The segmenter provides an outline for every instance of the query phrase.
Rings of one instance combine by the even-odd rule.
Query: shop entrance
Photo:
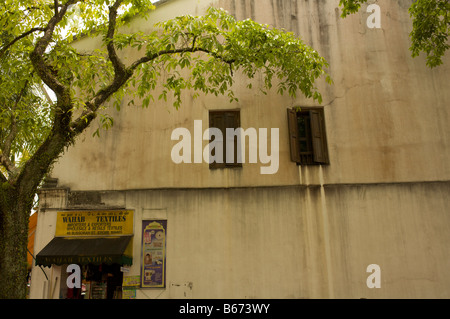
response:
[[[70,274],[65,271],[68,265],[63,265],[61,271],[61,282],[60,299],[122,299],[122,289],[123,273],[120,264],[103,264],[97,265],[89,264],[80,266],[81,270],[81,288],[68,288],[66,283],[67,278]]]

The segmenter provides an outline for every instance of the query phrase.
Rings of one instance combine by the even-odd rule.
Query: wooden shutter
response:
[[[223,139],[223,163],[211,163],[210,168],[238,167],[242,166],[242,164],[237,162],[237,155],[238,143],[241,141],[237,141],[237,137],[234,137],[234,141],[233,145],[234,151],[234,159],[232,163],[226,163],[226,154],[227,149],[226,136],[226,128],[231,128],[235,129],[240,127],[240,111],[210,111],[209,118],[209,127],[214,127],[220,129],[222,133]]]
[[[300,164],[300,154],[298,136],[298,130],[297,115],[295,110],[293,109],[287,109],[288,123],[289,134],[290,148],[290,153],[291,161],[295,162],[299,164]]]
[[[210,112],[209,117],[209,127],[212,128],[212,127],[217,128],[221,130],[223,130],[225,126],[224,123],[224,119],[223,112]]]
[[[235,129],[239,127],[240,118],[239,117],[239,112],[231,111],[229,111],[224,113],[225,119],[225,128],[223,133],[224,135],[224,161],[227,167],[234,166],[239,166],[239,163],[237,163],[237,145],[238,141],[236,136],[234,136],[233,145],[233,150],[232,150],[234,157],[233,158],[233,162],[226,162],[227,152],[231,152],[231,150],[228,150],[228,149],[226,133],[226,129],[229,128]]]
[[[328,156],[326,135],[325,128],[324,118],[324,114],[322,109],[317,109],[315,110],[310,110],[311,133],[313,150],[314,154],[314,161],[317,163],[328,164],[329,162]]]
[[[223,149],[224,151],[225,137],[225,130],[224,117],[223,112],[219,112],[215,111],[217,112],[210,112],[209,117],[209,127],[212,128],[216,128],[220,130],[221,130],[223,138],[222,142],[223,144]],[[224,165],[224,160],[223,163],[219,163],[215,162],[209,164],[210,168],[216,168],[223,167]],[[209,141],[212,142],[212,140]]]

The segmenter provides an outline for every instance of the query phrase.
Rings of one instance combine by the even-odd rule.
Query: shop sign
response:
[[[84,211],[58,212],[57,217],[55,237],[83,236],[110,236],[133,235],[133,211],[127,210],[115,210],[113,211]]]
[[[160,288],[165,287],[166,255],[167,220],[144,220],[142,227],[142,244],[141,279],[141,288]]]
[[[109,256],[46,256],[42,257],[42,261],[46,264],[53,264],[57,265],[68,264],[90,264],[88,263],[96,264],[100,264],[104,263],[111,264],[115,262],[120,262],[120,260]]]

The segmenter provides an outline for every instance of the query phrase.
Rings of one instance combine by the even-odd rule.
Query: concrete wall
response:
[[[310,187],[294,186],[284,187],[222,189],[147,190],[100,192],[100,204],[95,207],[87,201],[84,207],[102,209],[121,206],[135,211],[134,221],[133,264],[127,276],[140,275],[142,219],[167,219],[167,287],[163,289],[139,289],[136,298],[448,298],[450,294],[448,269],[450,265],[447,243],[450,239],[450,218],[448,214],[450,185],[446,183],[412,183],[408,184],[350,185],[346,186]],[[39,218],[40,230],[36,239],[37,252],[53,238],[57,210],[83,209],[83,205],[44,209]],[[41,270],[34,267],[31,298],[42,298],[45,280]],[[369,289],[366,283],[368,276],[367,267],[372,264],[380,265],[381,287]],[[45,269],[49,276],[61,278],[60,266],[54,270]],[[61,194],[65,194],[60,190],[48,190]]]
[[[172,0],[163,4],[151,15],[148,24],[136,19],[130,30],[144,30],[156,21],[187,13],[202,14],[209,3],[226,8],[239,19],[249,18],[295,32],[327,58],[335,85],[322,87],[330,161],[328,166],[298,166],[290,161],[286,109],[295,106],[320,106],[302,97],[294,99],[271,92],[267,96],[245,88],[248,81],[236,75],[236,94],[240,102],[229,104],[227,98],[203,97],[193,100],[191,92],[184,92],[182,106],[177,112],[169,102],[152,104],[148,109],[126,106],[130,97],[125,98],[121,112],[109,111],[115,120],[114,128],[101,133],[101,138],[91,138],[95,125],[70,148],[53,169],[52,176],[59,179],[59,188],[42,192],[42,201],[35,246],[37,252],[51,241],[57,210],[126,208],[135,210],[134,264],[129,275],[139,275],[141,228],[141,220],[154,217],[168,219],[167,289],[140,289],[137,298],[450,298],[450,277],[446,271],[450,265],[447,244],[450,238],[449,201],[450,174],[449,81],[450,61],[447,55],[443,66],[431,70],[426,67],[424,57],[412,59],[408,48],[411,23],[407,9],[413,1],[378,1],[382,15],[382,29],[368,29],[366,23],[369,13],[362,11],[345,19],[340,18],[339,1],[277,1],[273,0],[241,1],[232,0],[204,1]],[[241,109],[241,127],[280,128],[280,166],[276,175],[260,175],[261,164],[245,164],[239,169],[210,170],[207,164],[174,164],[171,159],[171,149],[177,143],[169,138],[174,128],[185,127],[193,132],[194,120],[202,120],[206,130],[209,109]],[[370,263],[381,267],[381,288],[368,289],[366,283]],[[70,202],[70,192],[89,191],[101,200],[75,204]],[[44,288],[41,270],[33,269],[32,297],[39,299]],[[122,54],[132,59],[139,55],[128,50]],[[87,40],[79,46],[95,45],[95,41]],[[261,79],[255,78],[254,89]]]
[[[342,187],[326,187],[326,212],[329,226],[328,233],[334,293],[336,297],[353,298],[358,296],[370,298],[378,297],[391,298],[448,298],[450,291],[448,287],[450,277],[445,273],[450,261],[448,251],[449,228],[450,223],[448,212],[450,201],[448,196],[450,189],[448,183],[415,183],[413,184],[383,185],[362,185]],[[381,289],[369,289],[360,283],[370,275],[360,271],[372,263],[377,264],[381,267]]]
[[[380,1],[382,29],[370,29],[365,25],[369,14],[363,9],[360,13],[341,19],[337,1],[258,1],[220,1],[212,4],[227,8],[240,19],[252,18],[259,22],[294,31],[328,60],[330,64],[329,72],[334,80],[334,85],[326,86],[321,83],[325,113],[331,165],[323,167],[324,184],[450,180],[449,152],[450,134],[448,105],[450,98],[448,87],[449,61],[447,56],[444,65],[432,70],[426,67],[424,57],[413,59],[408,51],[411,22],[407,9],[410,1]],[[182,108],[175,110],[170,101],[152,103],[148,109],[127,106],[130,97],[124,99],[121,112],[107,111],[115,120],[115,126],[102,134],[102,139],[92,138],[92,133],[98,127],[95,123],[91,130],[78,139],[76,148],[69,149],[52,173],[71,189],[106,190],[179,187],[231,187],[265,185],[294,185],[305,181],[299,179],[298,167],[290,161],[287,130],[286,109],[295,106],[320,106],[302,97],[295,99],[277,94],[275,89],[266,96],[257,89],[260,78],[256,77],[253,91],[246,88],[248,81],[236,75],[235,90],[240,102],[229,104],[228,98],[209,96],[193,100],[191,92],[184,92]],[[244,164],[240,170],[210,170],[207,163],[197,164],[174,164],[171,158],[171,149],[178,142],[170,140],[174,128],[185,127],[194,132],[194,120],[203,120],[203,130],[208,126],[208,109],[240,109],[242,128],[279,128],[280,166],[276,175],[263,175],[259,174],[262,164]],[[183,13],[200,14],[207,8],[208,1],[173,0],[161,5],[146,22],[138,20],[127,31],[145,30],[154,22]],[[309,183],[320,184],[318,167],[305,167]],[[138,57],[138,53],[128,50],[122,54],[130,61]],[[78,45],[88,47],[95,44],[89,40]],[[203,140],[203,148],[209,143]]]

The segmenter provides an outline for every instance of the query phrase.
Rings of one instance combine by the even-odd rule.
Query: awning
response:
[[[80,265],[89,264],[94,264],[98,265],[103,263],[107,264],[111,264],[115,263],[128,265],[132,265],[132,236],[121,236],[117,237],[56,237],[36,255],[36,265],[46,266],[68,264],[76,264]]]

